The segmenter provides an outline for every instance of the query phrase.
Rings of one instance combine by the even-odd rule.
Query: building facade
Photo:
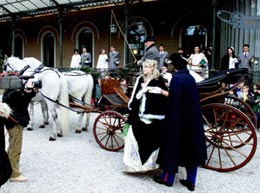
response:
[[[60,68],[68,68],[75,48],[81,51],[84,46],[92,56],[92,67],[96,67],[98,56],[101,48],[105,48],[108,54],[109,48],[113,44],[120,53],[121,57],[120,66],[125,67],[131,66],[135,59],[139,59],[144,53],[144,46],[143,41],[148,36],[155,36],[157,40],[157,45],[163,44],[169,53],[175,53],[180,46],[189,54],[193,52],[193,46],[198,45],[203,49],[210,47],[213,49],[212,62],[211,68],[218,70],[220,65],[220,59],[225,53],[226,47],[231,46],[235,47],[236,54],[242,50],[242,44],[246,43],[250,44],[250,49],[254,52],[256,57],[259,57],[259,29],[250,29],[238,27],[234,27],[233,22],[227,22],[235,11],[247,16],[255,16],[259,15],[260,5],[260,0],[216,0],[184,1],[176,2],[169,0],[93,0],[86,1],[54,0],[43,1],[47,4],[45,4],[41,1],[25,0],[21,0],[14,3],[0,3],[0,58],[3,58],[5,54],[9,56],[13,55],[21,58],[26,57],[35,57],[42,61],[45,65]],[[231,13],[231,15],[220,16],[219,11]]]

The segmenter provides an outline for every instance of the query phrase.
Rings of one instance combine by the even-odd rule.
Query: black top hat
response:
[[[156,42],[156,38],[152,36],[148,36],[144,41],[145,42],[149,41],[153,41]]]

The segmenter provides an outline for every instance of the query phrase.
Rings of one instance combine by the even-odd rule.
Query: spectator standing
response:
[[[116,47],[112,45],[111,47],[110,45],[109,60],[109,67],[110,75],[114,77],[117,77],[117,70],[118,66],[120,63],[120,54],[117,50],[116,52]]]
[[[99,105],[99,102],[102,96],[101,82],[102,78],[103,77],[99,76],[97,81],[95,85],[95,92],[94,97],[95,95],[94,101],[94,105],[97,106]]]
[[[90,67],[90,68],[92,67],[91,62],[92,62],[91,57],[91,55],[88,51],[87,53],[87,48],[84,47],[82,50],[81,59],[81,67],[83,68]]]
[[[155,43],[156,43],[156,38],[152,36],[151,37],[147,37],[144,42],[145,48],[145,52],[142,58],[138,61],[136,61],[136,62],[138,66],[138,67],[142,67],[143,66],[143,62],[147,59],[152,60],[156,60],[159,64],[160,60],[160,56],[159,51]]]
[[[258,82],[254,84],[254,100],[253,111],[254,111],[257,122],[257,130],[259,130],[259,125],[260,127],[259,123],[260,123],[259,119],[260,121],[259,115],[260,117],[260,83]]]
[[[176,70],[171,81],[169,92],[168,107],[165,119],[166,123],[166,130],[164,137],[163,143],[160,149],[160,154],[159,159],[160,167],[163,171],[160,176],[155,176],[154,179],[157,183],[163,184],[167,186],[172,186],[179,166],[185,167],[187,174],[187,178],[180,180],[180,183],[191,191],[195,190],[195,185],[197,173],[197,169],[199,165],[204,165],[207,158],[206,142],[205,139],[202,114],[197,86],[194,78],[189,73],[187,67],[187,61],[180,57],[178,61],[173,65]]]
[[[117,50],[116,52],[116,47],[112,45],[111,47],[110,45],[109,60],[109,69],[112,70],[117,69],[117,68],[120,63],[120,54]]]
[[[75,69],[76,69],[80,68],[81,58],[80,53],[79,55],[79,50],[78,49],[74,49],[74,53],[71,59],[71,61],[70,68]]]
[[[101,76],[104,78],[106,73],[108,69],[108,55],[106,53],[105,49],[102,48],[100,51],[99,58],[98,56],[97,66],[96,68],[101,72]]]
[[[179,47],[177,51],[177,53],[181,55],[181,57],[185,58],[186,60],[188,57],[188,55],[187,54],[182,47]]]
[[[158,67],[160,71],[161,71],[165,63],[167,63],[168,56],[168,52],[166,51],[165,50],[165,46],[163,45],[159,45],[159,51],[160,57],[159,66]]]
[[[249,44],[243,44],[243,52],[241,52],[238,56],[238,68],[247,68],[248,70],[248,81],[250,86],[252,82],[252,69],[253,71],[251,61],[254,57],[253,53],[250,52],[250,49]]]
[[[208,47],[206,47],[203,52],[206,57],[208,61],[208,67],[210,68],[211,67],[212,59],[212,47],[210,46]]]
[[[168,64],[165,63],[163,67],[162,66],[162,70],[161,74],[164,79],[165,79],[165,83],[168,89],[172,78],[172,74],[168,72]]]
[[[221,66],[221,70],[225,70],[233,68],[236,68],[236,64],[238,63],[238,60],[235,54],[234,50],[235,49],[231,46],[227,48],[227,53],[222,57]]]
[[[206,57],[201,51],[199,46],[195,46],[194,49],[194,53],[190,55],[190,57],[188,59],[189,69],[194,71],[201,75],[204,78],[208,78],[208,61]]]
[[[151,170],[158,168],[156,162],[159,150],[160,140],[161,140],[162,126],[164,119],[166,111],[167,103],[167,98],[168,90],[159,72],[157,65],[157,61],[153,60],[147,60],[143,62],[142,75],[139,76],[136,81],[128,105],[129,110],[128,123],[131,125],[125,138],[124,153],[123,159],[124,163],[127,167],[126,172],[143,172]]]
[[[12,168],[12,174],[9,180],[12,182],[23,182],[29,180],[22,175],[20,168],[20,157],[22,150],[23,129],[28,125],[30,119],[28,110],[28,106],[32,99],[36,94],[38,92],[38,88],[35,88],[32,82],[28,81],[24,89],[20,90],[9,89],[4,91],[3,98],[3,102],[7,103],[10,107],[12,111],[12,115],[13,119],[8,119],[4,122],[7,129],[9,136],[9,145],[7,151],[10,161]]]

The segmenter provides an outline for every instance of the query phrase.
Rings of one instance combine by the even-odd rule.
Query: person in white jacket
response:
[[[98,56],[97,66],[96,68],[101,72],[101,76],[103,77],[105,76],[108,69],[108,55],[106,53],[105,49],[102,48],[100,51],[99,58]]]
[[[71,61],[70,68],[75,69],[79,69],[80,67],[81,57],[79,53],[79,50],[78,49],[74,49],[74,53],[71,59]]]

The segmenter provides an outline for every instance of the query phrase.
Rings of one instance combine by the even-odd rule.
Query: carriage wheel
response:
[[[95,120],[93,128],[93,131],[96,142],[104,149],[105,149],[109,151],[117,151],[123,148],[124,146],[124,141],[121,136],[122,136],[122,129],[126,121],[126,119],[119,113],[115,111],[105,111],[100,114]]]
[[[257,144],[257,138],[254,125],[250,119],[243,112],[232,106],[224,104],[218,103],[213,103],[206,105],[202,106],[203,117],[204,121],[204,128],[206,139],[208,158],[206,163],[205,168],[221,172],[227,172],[235,170],[240,168],[247,164],[252,158],[255,152]]]
[[[228,104],[235,107],[236,108],[240,110],[246,114],[248,116],[255,126],[257,126],[257,122],[254,111],[253,110],[249,104],[245,102],[241,99],[237,97],[233,96],[225,96],[225,104]]]

